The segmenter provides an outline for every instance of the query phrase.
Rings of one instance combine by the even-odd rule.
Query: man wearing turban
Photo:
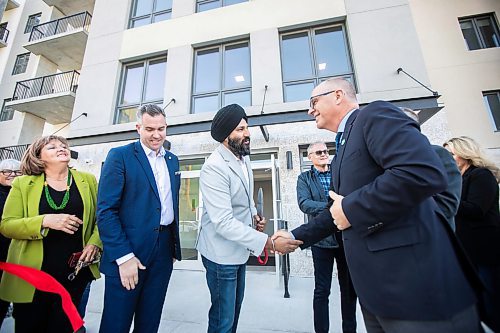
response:
[[[294,250],[300,245],[300,241],[281,238],[274,242],[263,232],[266,220],[257,214],[253,198],[253,176],[250,163],[250,133],[248,128],[247,117],[243,108],[235,103],[219,109],[212,122],[210,135],[217,141],[221,143],[202,166],[200,177],[200,186],[204,203],[197,248],[201,255],[206,272],[207,283],[211,297],[211,307],[209,311],[208,333],[236,332],[245,286],[246,263],[250,255],[259,256],[266,248],[270,251],[286,252],[286,249]],[[256,230],[251,226],[256,224]]]

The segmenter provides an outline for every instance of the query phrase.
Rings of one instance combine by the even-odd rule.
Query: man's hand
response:
[[[257,231],[263,232],[267,221],[265,218],[266,217],[262,217],[257,214],[253,216],[253,222],[255,227]]]
[[[329,194],[330,198],[334,200],[333,204],[330,208],[331,215],[334,220],[334,222],[339,230],[344,230],[350,227],[352,227],[343,211],[342,205],[342,201],[344,197],[335,193],[334,191],[329,191]]]
[[[274,243],[274,248],[275,252],[281,255],[289,253],[295,251],[299,246],[303,244],[303,241],[293,239],[291,233],[285,230],[278,230],[271,238]]]
[[[121,282],[124,288],[128,290],[136,289],[134,288],[138,283],[139,279],[138,274],[138,269],[144,270],[146,267],[142,265],[142,264],[137,257],[134,257],[129,260],[119,265],[119,271]]]

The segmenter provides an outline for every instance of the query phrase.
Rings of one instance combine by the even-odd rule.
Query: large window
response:
[[[221,7],[231,5],[248,1],[249,0],[197,0],[197,6],[196,10],[197,12],[201,12]]]
[[[171,18],[172,10],[172,0],[133,0],[132,10],[129,27],[132,28],[138,27],[157,22],[167,20]]]
[[[24,31],[25,35],[27,33],[31,33],[33,27],[39,24],[41,19],[41,13],[37,13],[28,17],[27,23]]]
[[[7,121],[12,119],[13,118],[14,110],[12,107],[4,105],[6,104],[6,103],[11,101],[11,99],[5,99],[3,103],[2,108],[0,112],[0,122],[3,121]]]
[[[128,64],[124,65],[122,76],[120,93],[119,98],[116,116],[115,123],[124,123],[136,121],[136,114],[137,108],[144,104],[150,103],[162,105],[163,101],[166,65],[167,62],[166,57],[161,57]]]
[[[488,110],[492,119],[495,130],[496,131],[500,131],[500,92],[498,89],[497,91],[485,92],[484,91],[483,96],[486,107]]]
[[[466,44],[469,50],[483,49],[486,48],[500,47],[500,36],[497,22],[493,14],[486,14],[486,15],[464,18],[459,18],[460,25],[464,38]]]
[[[16,57],[16,59],[13,70],[12,75],[20,74],[25,72],[27,68],[30,56],[30,55],[29,51],[28,53],[21,54]]]
[[[249,42],[237,42],[198,50],[195,51],[195,63],[193,85],[193,93],[191,107],[192,113],[196,113],[216,111],[221,107],[229,104],[236,103],[244,107],[251,105],[251,79]]]
[[[287,33],[283,33],[280,37],[281,43],[281,55],[283,82],[284,98],[285,102],[299,101],[309,99],[312,89],[323,80],[333,77],[343,77],[353,82],[353,72],[346,39],[344,25],[338,25],[336,26],[316,28]]]

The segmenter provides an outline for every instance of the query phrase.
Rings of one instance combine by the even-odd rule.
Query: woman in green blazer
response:
[[[94,175],[69,169],[70,153],[67,140],[59,136],[47,136],[36,140],[28,149],[22,159],[21,170],[24,175],[15,179],[5,205],[0,227],[0,232],[5,236],[12,239],[6,262],[28,266],[47,272],[59,281],[70,293],[73,303],[77,305],[88,282],[99,277],[97,263],[83,268],[73,280],[69,281],[68,276],[75,269],[70,267],[68,261],[73,254],[81,252],[80,261],[92,262],[101,250],[102,246],[95,221],[97,184]],[[4,272],[0,285],[0,298],[14,303],[15,332],[73,332],[70,323],[62,310],[60,296],[39,291],[25,281],[10,274]]]

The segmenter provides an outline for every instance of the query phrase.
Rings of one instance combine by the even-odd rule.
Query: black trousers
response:
[[[415,321],[383,318],[373,314],[361,305],[361,307],[365,323],[366,329],[368,333],[438,333],[483,333],[481,326],[477,310],[475,305],[470,306],[456,314],[449,319],[436,321]]]
[[[322,248],[315,246],[311,247],[313,257],[315,284],[313,301],[314,327],[316,333],[329,333],[329,298],[332,280],[334,261],[337,261],[338,281],[340,288],[340,296],[342,320],[342,331],[345,333],[355,333],[357,324],[356,321],[356,305],[357,297],[352,283],[347,265],[343,247],[335,248]]]
[[[63,310],[60,296],[56,294],[44,292],[36,290],[32,303],[14,303],[13,316],[15,320],[15,333],[31,333],[35,332],[40,333],[72,333],[73,330],[70,322]],[[73,304],[79,304],[79,303],[87,282],[74,285],[70,288],[66,287],[72,298]]]

